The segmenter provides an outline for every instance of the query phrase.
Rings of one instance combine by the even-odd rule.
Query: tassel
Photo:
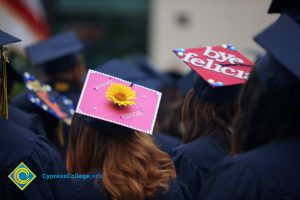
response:
[[[64,138],[63,127],[63,123],[60,119],[59,122],[57,129],[57,138],[59,143],[61,147],[64,147]]]
[[[7,78],[6,63],[8,63],[9,62],[7,57],[4,54],[4,50],[2,46],[0,48],[0,55],[1,59],[2,71],[0,85],[0,116],[1,116],[6,119],[8,119],[8,105],[7,88]]]

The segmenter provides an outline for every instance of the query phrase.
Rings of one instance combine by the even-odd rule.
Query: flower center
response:
[[[117,92],[114,96],[117,100],[121,101],[125,101],[126,99],[126,95],[125,94],[121,92]]]

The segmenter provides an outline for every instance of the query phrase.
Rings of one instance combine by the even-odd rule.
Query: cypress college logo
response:
[[[36,176],[22,161],[8,176],[8,177],[13,183],[19,187],[19,189],[23,191],[36,177]]]

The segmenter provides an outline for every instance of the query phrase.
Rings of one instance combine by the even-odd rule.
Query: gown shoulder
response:
[[[0,170],[0,191],[1,189],[0,199],[51,199],[75,199],[77,198],[75,190],[70,179],[62,179],[48,180],[44,178],[46,174],[50,175],[57,174],[66,174],[67,172],[65,168],[64,163],[55,147],[43,136],[38,136],[26,129],[15,124],[9,120],[0,119],[0,126],[4,131],[0,131],[0,163],[1,161]],[[28,186],[22,191],[8,178],[9,175],[22,161],[36,176]]]
[[[216,199],[220,198],[225,199],[254,199],[300,199],[300,173],[299,175],[300,162],[299,158],[300,154],[300,138],[294,139],[284,139],[275,141],[229,159],[220,165],[213,173],[203,188],[199,197],[199,199]]]

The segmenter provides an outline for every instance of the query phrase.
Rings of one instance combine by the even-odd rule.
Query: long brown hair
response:
[[[191,89],[187,95],[184,102],[182,113],[183,122],[184,128],[183,143],[188,143],[193,141],[201,136],[211,135],[215,135],[222,146],[228,149],[230,145],[231,132],[231,124],[233,116],[236,110],[236,104],[235,100],[223,102],[215,102],[207,101],[203,100],[197,96],[194,89]]]
[[[144,133],[140,133],[120,126],[99,120],[96,122],[90,123],[91,118],[83,116],[79,114],[75,114],[73,118],[70,133],[69,143],[67,155],[67,168],[70,173],[88,173],[99,170],[103,174],[103,185],[106,190],[111,196],[113,200],[142,200],[153,197],[157,190],[168,191],[170,180],[174,179],[176,175],[175,168],[169,156],[157,147],[150,136]]]
[[[234,128],[234,134],[232,148],[233,152],[237,154],[248,151],[272,141],[272,140],[284,137],[300,136],[300,114],[299,116],[300,108],[300,85],[299,81],[292,84],[281,87],[279,85],[275,87],[268,87],[260,78],[255,69],[253,69],[247,82],[244,86],[241,92],[238,104],[238,111],[234,121],[233,130]]]

